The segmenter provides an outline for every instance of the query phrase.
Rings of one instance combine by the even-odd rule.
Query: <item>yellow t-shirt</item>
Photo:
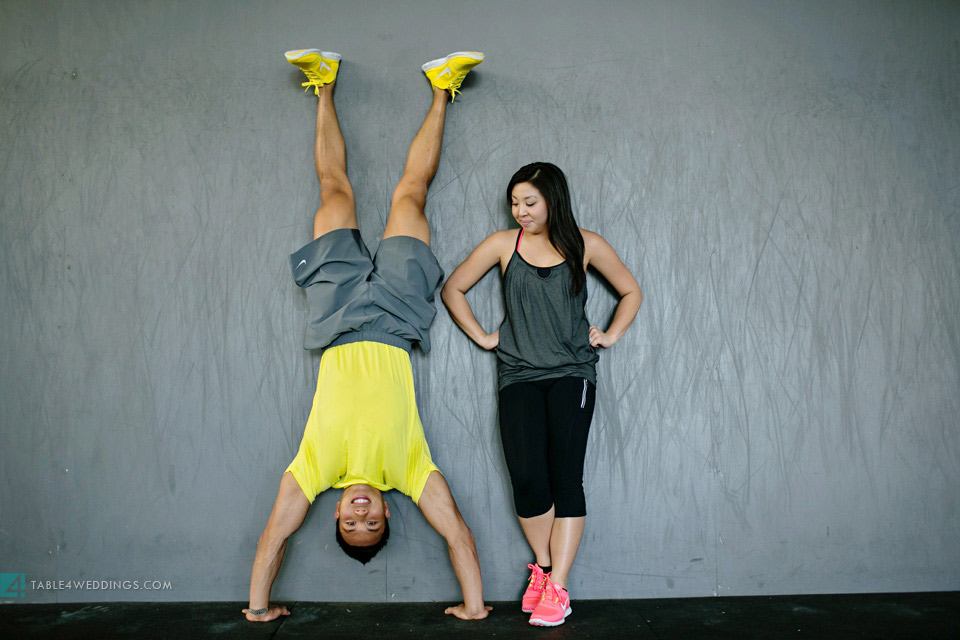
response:
[[[411,363],[407,352],[400,348],[380,343],[363,341],[345,344],[326,350],[322,356],[315,396],[298,454],[288,468],[311,503],[319,493],[331,487],[341,488],[357,484],[368,484],[382,491],[396,489],[418,501],[430,472],[439,471],[432,461],[416,405]]]

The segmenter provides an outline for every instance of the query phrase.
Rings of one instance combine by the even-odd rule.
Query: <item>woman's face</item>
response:
[[[511,211],[514,218],[528,233],[540,233],[546,231],[548,218],[547,204],[538,189],[528,182],[517,183],[513,188],[511,196]]]

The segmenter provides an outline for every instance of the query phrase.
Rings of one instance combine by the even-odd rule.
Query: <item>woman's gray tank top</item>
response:
[[[586,284],[576,297],[571,292],[571,278],[569,267],[564,263],[551,267],[536,267],[526,262],[517,251],[523,234],[521,229],[512,255],[503,276],[503,288],[505,303],[505,317],[499,329],[499,344],[497,348],[499,381],[499,389],[516,382],[571,376],[584,378],[596,385],[595,363],[600,359],[595,349],[589,345],[589,325],[585,315]]]

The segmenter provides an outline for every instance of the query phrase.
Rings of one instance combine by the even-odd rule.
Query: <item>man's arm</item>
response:
[[[258,542],[251,578],[249,608],[242,610],[248,620],[259,622],[270,621],[282,615],[291,615],[285,606],[269,605],[270,590],[280,568],[287,540],[302,524],[310,506],[310,502],[291,473],[286,471],[282,477],[277,498],[265,529]],[[250,611],[259,611],[267,608],[264,613],[254,614]]]
[[[480,567],[473,536],[458,510],[446,481],[438,471],[433,471],[429,476],[419,500],[418,505],[429,524],[447,541],[451,562],[461,586],[464,603],[447,609],[445,613],[454,615],[461,619],[476,620],[485,618],[492,607],[484,605]]]

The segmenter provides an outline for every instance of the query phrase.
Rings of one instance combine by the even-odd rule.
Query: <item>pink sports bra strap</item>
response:
[[[518,237],[515,248],[515,252],[518,252],[519,248],[519,245],[523,235],[524,229],[521,228]]]

